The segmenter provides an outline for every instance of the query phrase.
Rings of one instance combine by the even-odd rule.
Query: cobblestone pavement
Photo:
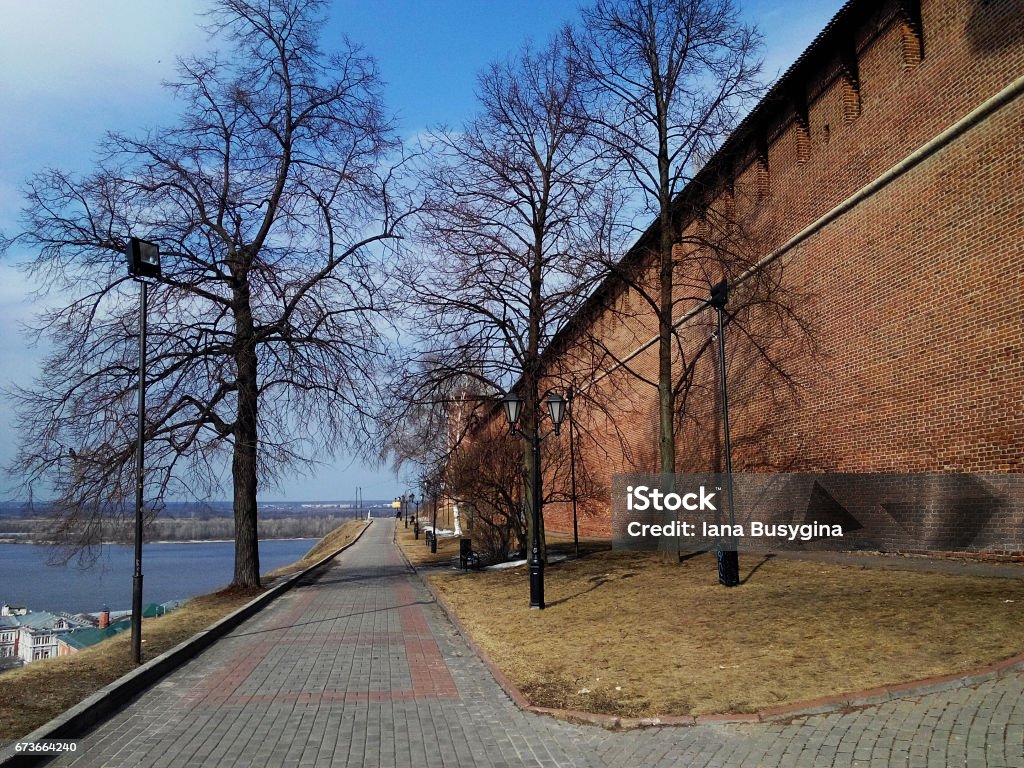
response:
[[[173,673],[84,738],[76,755],[64,755],[55,765],[136,767],[141,766],[410,766],[430,768],[449,766],[615,766],[1010,766],[1024,768],[1024,675],[1014,675],[969,688],[918,696],[844,714],[814,716],[789,724],[725,724],[615,732],[567,723],[518,710],[450,624],[392,545],[393,520],[377,520],[355,546],[315,579],[298,586],[195,659]]]

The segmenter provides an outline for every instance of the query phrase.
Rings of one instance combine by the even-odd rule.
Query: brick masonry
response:
[[[1024,473],[1024,96],[1018,96],[780,256],[730,297],[737,318],[727,332],[734,469],[738,471]],[[1024,17],[1016,1],[922,0],[918,39],[905,19],[913,3],[859,1],[849,4],[776,91],[800,96],[763,102],[747,125],[757,126],[733,143],[730,178],[722,177],[718,195],[685,209],[681,228],[676,293],[680,317],[708,296],[708,286],[725,275],[732,278],[924,146],[1024,75]],[[636,297],[622,292],[550,366],[551,374],[584,380],[585,396],[577,404],[580,463],[585,473],[608,486],[613,472],[657,470],[656,390],[621,369],[592,383],[596,351],[588,333],[620,359],[653,338],[654,320]],[[678,403],[677,469],[687,473],[721,466],[716,360],[707,343],[713,332],[713,313],[704,310],[682,325],[677,367],[692,364],[692,384]],[[609,534],[609,488],[603,487],[580,509],[583,534]],[[550,504],[544,512],[548,529],[572,530],[568,504]],[[656,380],[656,346],[629,360],[633,371]],[[1024,526],[1017,504],[1014,512],[993,520],[994,529],[1019,532]],[[842,50],[854,50],[858,109],[850,111],[851,83]]]

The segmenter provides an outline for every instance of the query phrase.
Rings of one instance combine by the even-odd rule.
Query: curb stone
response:
[[[53,740],[71,740],[79,738],[93,726],[123,707],[167,674],[178,668],[223,637],[278,597],[291,589],[304,577],[323,567],[357,542],[371,525],[366,525],[352,541],[305,569],[285,577],[283,581],[209,627],[111,683],[25,736],[16,739],[0,750],[0,768],[17,768],[40,765],[57,756],[25,753],[14,751],[17,743]]]
[[[845,712],[867,708],[897,699],[914,698],[922,695],[969,687],[1016,672],[1024,670],[1024,653],[967,671],[828,696],[762,709],[752,713],[726,713],[691,716],[660,716],[633,718],[532,705],[527,698],[497,666],[486,652],[473,638],[445,597],[409,562],[401,547],[395,543],[407,566],[418,576],[449,620],[487,667],[501,687],[519,709],[574,723],[594,725],[610,730],[719,724],[783,723],[811,716]]]

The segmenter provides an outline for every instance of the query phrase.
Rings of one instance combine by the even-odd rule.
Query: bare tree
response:
[[[53,348],[35,385],[14,392],[23,438],[13,468],[31,484],[51,484],[64,531],[87,543],[102,540],[104,519],[121,514],[133,488],[137,339],[135,290],[126,277],[122,253],[128,236],[142,236],[161,245],[165,280],[152,291],[146,416],[146,498],[207,495],[221,487],[229,464],[234,504],[236,585],[258,585],[257,488],[356,438],[367,413],[383,348],[380,331],[382,246],[395,237],[401,216],[384,161],[397,148],[383,108],[375,62],[346,40],[335,55],[322,54],[317,41],[324,4],[321,0],[219,0],[208,18],[211,35],[229,51],[179,61],[179,80],[168,86],[184,106],[178,125],[137,138],[109,134],[96,169],[83,179],[52,169],[29,181],[23,233],[0,246],[24,245],[38,254],[23,266],[55,304],[39,314],[33,332]]]
[[[556,39],[542,50],[525,49],[516,59],[492,66],[479,77],[480,116],[458,132],[440,131],[432,137],[433,158],[424,175],[429,200],[420,228],[422,255],[412,259],[406,291],[419,371],[409,391],[412,402],[450,404],[457,389],[459,409],[468,401],[478,409],[494,407],[496,398],[515,387],[524,400],[521,428],[528,435],[538,427],[541,395],[541,353],[548,339],[581,305],[597,272],[593,252],[600,247],[608,201],[615,198],[604,187],[608,178],[607,166],[591,140],[581,108],[579,72],[568,63],[562,42]],[[527,477],[534,477],[532,452],[526,446],[522,463]],[[543,499],[542,489],[528,483],[525,505],[532,509],[534,494]]]
[[[565,31],[573,59],[588,78],[592,120],[602,141],[616,157],[646,202],[644,210],[656,216],[655,237],[642,245],[651,253],[645,264],[653,264],[654,281],[644,281],[643,273],[609,262],[608,267],[635,288],[657,318],[658,364],[659,461],[661,473],[675,472],[676,377],[673,373],[673,329],[680,298],[673,293],[677,269],[672,247],[679,234],[674,200],[691,178],[696,164],[708,156],[735,125],[740,111],[761,91],[758,79],[760,65],[755,56],[760,37],[754,28],[740,24],[732,0],[599,0],[584,11],[581,27]]]

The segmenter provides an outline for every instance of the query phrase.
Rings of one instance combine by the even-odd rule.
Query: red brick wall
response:
[[[1024,97],[1019,97],[780,257],[771,267],[789,303],[785,321],[757,308],[744,321],[785,371],[783,377],[732,327],[727,334],[735,470],[1024,472]],[[904,59],[905,33],[894,3],[880,3],[855,33],[861,114],[850,121],[843,113],[849,95],[837,58],[805,83],[811,139],[805,163],[798,159],[798,126],[788,105],[779,105],[768,122],[768,195],[758,195],[759,171],[752,147],[749,167],[737,168],[735,210],[751,260],[773,251],[806,226],[907,157],[1024,74],[1024,15],[1013,1],[922,0],[924,58],[916,65]],[[656,390],[621,370],[592,385],[577,406],[580,462],[597,478],[625,471],[657,471]],[[678,471],[714,468],[718,461],[716,380],[712,355],[701,356],[689,396],[680,404]],[[612,312],[591,326],[619,357],[653,337],[653,318],[636,297],[625,295],[616,306],[632,308],[630,319]],[[677,295],[702,299],[720,273],[699,250],[680,266]],[[589,536],[609,532],[608,497],[592,499],[581,508],[581,531]],[[684,326],[683,364],[711,334],[712,314],[705,311]],[[572,530],[569,505],[551,505],[544,511],[548,529]],[[656,346],[630,361],[636,373],[656,380]],[[554,366],[573,369],[592,352],[572,349]],[[683,239],[698,232],[693,220],[684,228]]]

